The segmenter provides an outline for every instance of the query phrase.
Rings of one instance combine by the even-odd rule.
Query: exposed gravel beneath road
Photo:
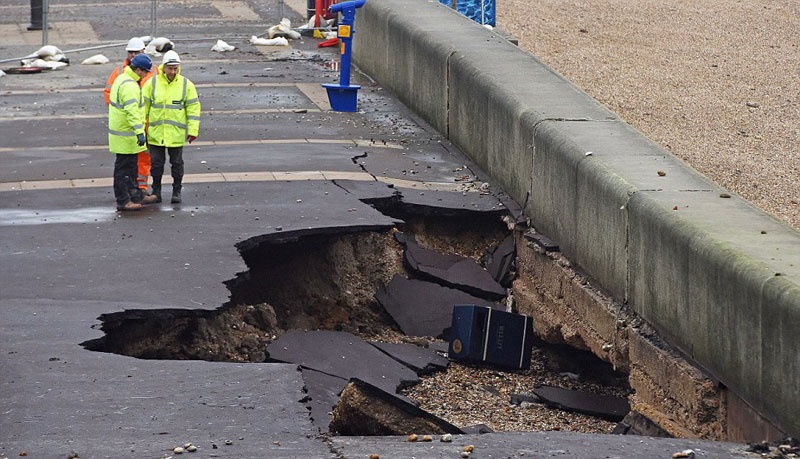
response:
[[[552,348],[534,345],[530,369],[515,371],[492,366],[466,364],[452,361],[447,369],[422,377],[419,383],[401,392],[419,403],[421,408],[459,427],[468,427],[482,424],[497,432],[558,430],[588,433],[611,433],[618,423],[591,416],[551,408],[540,402],[512,403],[512,395],[532,395],[537,386],[551,386],[604,395],[612,395],[625,398],[630,391],[623,375],[604,370],[590,364],[581,370],[558,368],[562,365],[574,363],[569,356],[565,358]],[[378,335],[362,337],[385,342],[406,342],[422,345],[438,341],[433,339],[407,337],[397,332],[387,329]]]
[[[796,0],[706,0],[692,3],[681,0],[497,0],[497,25],[519,39],[520,47],[530,52],[626,120],[630,124],[711,179],[800,230],[800,3]]]

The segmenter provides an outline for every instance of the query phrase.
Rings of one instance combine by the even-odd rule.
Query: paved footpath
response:
[[[261,458],[408,457],[457,458],[462,444],[475,444],[474,457],[666,457],[690,447],[701,457],[745,457],[742,445],[635,437],[546,433],[458,436],[453,444],[410,445],[397,438],[326,438],[314,430],[302,403],[302,377],[293,365],[146,360],[86,350],[80,343],[102,337],[98,316],[125,310],[188,309],[215,310],[230,298],[225,283],[247,269],[234,244],[259,235],[323,228],[384,228],[397,222],[359,200],[347,185],[368,182],[423,196],[427,190],[457,190],[466,168],[478,185],[488,179],[439,134],[378,85],[354,72],[354,83],[363,84],[357,113],[332,113],[321,84],[338,82],[337,48],[318,48],[315,39],[292,40],[289,47],[253,47],[245,41],[286,16],[299,26],[304,7],[271,0],[246,1],[190,0],[160,3],[158,34],[172,38],[184,61],[182,72],[197,84],[203,107],[200,138],[185,149],[186,173],[183,204],[157,204],[135,213],[116,213],[111,184],[113,157],[106,150],[106,110],[101,90],[112,65],[79,65],[83,59],[101,52],[116,63],[123,57],[122,45],[131,36],[150,33],[149,2],[130,1],[51,3],[50,43],[65,51],[93,47],[97,49],[67,53],[72,65],[58,71],[0,77],[0,389],[0,457],[65,458],[73,452],[84,458],[161,458],[171,456],[173,447],[192,441],[202,457]],[[41,32],[27,32],[28,2],[13,0],[0,6],[0,60],[25,56],[41,46]],[[494,187],[494,194],[462,193],[468,206],[499,206],[502,193]],[[238,48],[228,54],[210,51],[219,37]]]

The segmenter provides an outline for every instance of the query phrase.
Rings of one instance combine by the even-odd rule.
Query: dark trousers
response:
[[[115,198],[118,206],[123,206],[130,201],[141,202],[141,196],[136,182],[138,174],[138,154],[116,154],[116,158],[114,168],[114,179],[113,183]]]
[[[173,187],[180,189],[182,183],[182,179],[184,175],[183,147],[169,147],[154,145],[148,145],[151,158],[151,169],[150,173],[153,178],[154,187],[157,183],[159,191],[164,171],[167,153],[169,156],[171,175],[173,179]]]

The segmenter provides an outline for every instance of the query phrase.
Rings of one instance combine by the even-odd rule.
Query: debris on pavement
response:
[[[46,60],[50,60],[59,61],[64,54],[59,48],[53,45],[44,45],[35,52],[25,57],[28,58],[38,58]]]
[[[40,67],[15,67],[13,68],[6,68],[4,74],[24,74],[41,73],[44,69]]]
[[[166,37],[159,37],[151,40],[147,45],[145,49],[145,53],[153,56],[157,56],[170,50],[174,49],[174,43]]]
[[[763,441],[759,443],[750,443],[746,451],[757,454],[763,457],[767,457],[777,459],[783,459],[796,458],[800,457],[800,440],[790,437],[789,437],[773,442]]]
[[[97,65],[106,64],[110,62],[108,58],[101,54],[97,54],[85,59],[80,63],[83,65]]]
[[[318,47],[322,48],[327,47],[333,47],[338,46],[339,42],[338,38],[334,37],[318,43]]]
[[[33,68],[54,70],[62,68],[67,66],[69,64],[67,62],[53,61],[48,61],[38,58],[36,59],[26,59],[22,61],[22,67],[27,68]]]
[[[289,39],[301,39],[301,34],[291,28],[291,21],[287,18],[283,18],[279,24],[272,26],[268,29],[267,34],[270,39],[281,37]]]
[[[20,60],[21,68],[59,69],[66,66],[69,64],[69,60],[59,48],[53,45],[44,45],[36,51],[26,56]],[[10,73],[30,73],[28,72],[7,72]]]
[[[278,37],[271,39],[260,38],[256,36],[252,36],[249,41],[252,45],[259,46],[288,46],[288,40],[283,37]]]
[[[236,48],[222,40],[217,40],[216,44],[210,49],[213,51],[221,52],[232,51],[236,49]]]
[[[317,17],[311,17],[306,23],[296,28],[296,30],[309,30],[317,28],[330,28],[335,20],[334,18],[328,19],[322,18],[324,17],[319,17],[319,26],[316,25]]]

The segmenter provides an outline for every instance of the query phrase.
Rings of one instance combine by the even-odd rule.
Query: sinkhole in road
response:
[[[86,349],[148,359],[198,360],[242,362],[265,362],[265,345],[289,330],[341,330],[364,336],[375,336],[398,327],[375,300],[375,293],[398,274],[408,276],[404,266],[402,248],[392,235],[398,231],[415,235],[419,243],[441,253],[457,254],[478,260],[504,239],[508,232],[505,224],[495,217],[483,217],[478,213],[449,218],[406,217],[401,226],[381,230],[344,233],[333,231],[286,238],[277,243],[254,242],[239,250],[249,269],[225,282],[231,293],[229,302],[215,310],[160,309],[156,310],[129,310],[101,315],[99,327],[105,333],[103,337],[83,343]]]
[[[98,327],[105,333],[103,337],[82,343],[86,349],[146,359],[268,363],[267,346],[290,330],[330,330],[348,332],[369,340],[401,342],[427,345],[436,340],[430,337],[406,337],[392,318],[376,299],[376,292],[383,288],[397,275],[412,279],[415,275],[404,262],[404,249],[396,234],[411,235],[419,245],[443,255],[456,255],[474,260],[478,265],[487,266],[493,252],[512,232],[499,215],[474,212],[446,215],[400,209],[395,206],[379,209],[401,222],[394,227],[349,232],[339,229],[291,235],[284,233],[279,240],[257,237],[236,245],[249,270],[225,282],[230,292],[230,301],[215,310],[188,309],[129,310],[101,315]],[[616,385],[619,393],[627,391],[625,379],[609,370],[610,366],[590,353],[551,345],[536,340],[534,355],[544,369],[559,378],[559,373],[607,376],[602,384]],[[502,370],[486,368],[486,377],[495,381]],[[508,398],[506,389],[491,389],[496,395]],[[609,432],[609,425],[605,424],[592,431]]]

